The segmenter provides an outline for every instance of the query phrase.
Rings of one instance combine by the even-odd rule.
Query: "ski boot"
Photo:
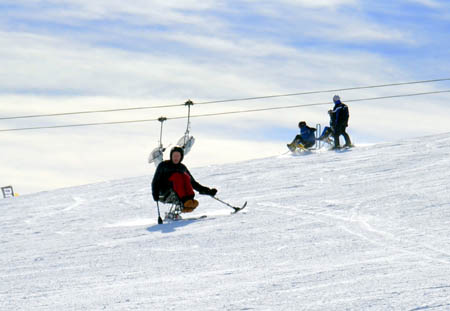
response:
[[[182,205],[184,206],[182,210],[180,211],[183,213],[189,213],[193,211],[199,204],[200,203],[196,200],[192,199],[193,200],[188,200]]]

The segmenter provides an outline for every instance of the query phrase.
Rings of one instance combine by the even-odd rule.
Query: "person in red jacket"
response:
[[[199,205],[198,201],[194,199],[195,195],[194,190],[196,190],[201,194],[213,196],[217,193],[217,189],[203,186],[196,181],[185,165],[181,163],[184,156],[184,150],[180,147],[173,147],[170,153],[170,160],[167,160],[160,163],[157,168],[152,181],[152,194],[155,201],[160,201],[160,196],[165,197],[172,189],[177,195],[183,205],[182,212],[191,212]]]

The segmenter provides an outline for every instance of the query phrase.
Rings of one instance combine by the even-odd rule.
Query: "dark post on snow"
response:
[[[12,186],[6,186],[1,188],[3,195],[4,198],[9,198],[14,197],[14,193],[13,188]]]

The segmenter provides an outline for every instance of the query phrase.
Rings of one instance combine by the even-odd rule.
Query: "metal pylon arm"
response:
[[[162,140],[163,124],[165,120],[166,122],[167,118],[165,117],[161,117],[157,119],[159,120],[157,121],[161,122],[160,135],[160,148],[163,148]]]

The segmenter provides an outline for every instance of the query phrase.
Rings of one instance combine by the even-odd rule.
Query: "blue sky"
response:
[[[372,1],[342,0],[219,1],[157,1],[79,0],[57,1],[3,0],[0,5],[0,56],[2,60],[0,71],[0,112],[1,116],[183,103],[187,99],[200,101],[340,88],[450,77],[450,2],[429,0]],[[153,168],[145,162],[146,155],[158,142],[159,123],[41,131],[0,133],[10,147],[2,156],[0,184],[14,184],[24,193],[63,186],[152,173]],[[211,118],[198,118],[193,121],[192,130],[197,142],[187,162],[190,166],[200,166],[281,154],[285,151],[285,145],[297,132],[296,125],[301,118],[311,124],[327,124],[327,106]],[[448,94],[352,104],[349,132],[357,144],[387,141],[450,131],[447,120],[450,115]],[[184,108],[86,116],[0,121],[0,128],[125,120],[185,115]],[[218,105],[193,106],[193,114],[330,101],[334,93]],[[342,100],[386,95],[450,89],[450,82],[441,83],[340,93]],[[171,121],[166,124],[166,143],[173,143],[184,133],[185,121]],[[68,166],[73,173],[61,174]],[[29,155],[25,159],[17,160],[23,154]]]

